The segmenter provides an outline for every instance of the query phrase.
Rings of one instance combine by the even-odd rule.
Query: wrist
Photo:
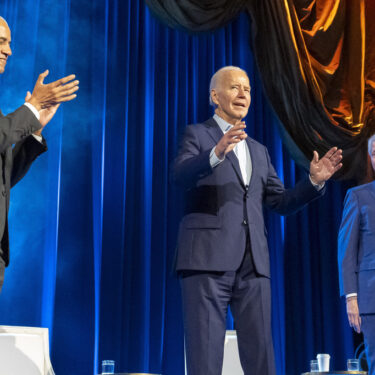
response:
[[[40,103],[34,98],[32,97],[28,100],[26,101],[35,107],[35,108],[38,112],[42,109]]]
[[[42,136],[42,132],[43,128],[38,130],[32,133],[35,135],[38,136]]]
[[[350,296],[346,298],[346,301],[347,303],[355,300],[356,301],[357,300],[357,296]]]
[[[215,149],[215,154],[219,160],[223,160],[225,156],[224,152],[221,152],[218,146],[216,146]]]
[[[322,181],[318,180],[314,175],[310,173],[310,180],[313,184],[318,185],[320,185],[324,183],[325,182],[324,180]]]

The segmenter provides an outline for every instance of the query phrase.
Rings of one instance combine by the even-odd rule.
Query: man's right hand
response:
[[[73,94],[79,89],[78,85],[79,81],[75,80],[75,75],[70,75],[48,84],[44,84],[45,77],[50,73],[47,69],[46,71],[40,74],[37,80],[33,91],[30,98],[27,101],[35,107],[39,111],[43,109],[49,108],[57,104],[73,100],[77,95]]]
[[[362,332],[361,331],[361,318],[359,314],[358,302],[356,297],[357,296],[347,297],[346,301],[347,315],[348,315],[349,325],[358,333]]]
[[[238,143],[247,137],[247,135],[244,130],[246,127],[245,122],[239,121],[227,132],[225,133],[216,146],[215,151],[216,156],[221,160],[226,156],[226,154],[233,150],[237,143]]]

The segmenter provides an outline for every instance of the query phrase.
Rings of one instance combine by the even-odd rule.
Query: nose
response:
[[[240,87],[238,92],[238,96],[241,97],[245,97],[245,91],[243,87]]]
[[[9,43],[6,44],[1,47],[1,53],[2,53],[7,56],[11,56],[12,55],[12,51],[10,46]]]

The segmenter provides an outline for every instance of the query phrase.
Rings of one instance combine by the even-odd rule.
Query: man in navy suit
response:
[[[203,123],[188,126],[172,170],[175,182],[185,188],[186,198],[185,213],[180,225],[177,245],[176,268],[180,276],[183,302],[185,339],[188,375],[221,375],[227,310],[230,305],[236,326],[241,364],[245,375],[275,375],[275,370],[271,328],[271,299],[269,254],[263,212],[264,205],[282,214],[290,214],[301,208],[307,203],[322,195],[324,183],[341,167],[341,151],[333,147],[321,160],[315,151],[310,167],[310,176],[296,185],[293,190],[286,190],[273,168],[266,148],[246,135],[244,118],[247,114],[251,101],[249,80],[246,72],[237,67],[224,67],[213,75],[210,86],[210,100],[215,109],[215,116]]]
[[[358,333],[363,330],[367,359],[369,366],[369,375],[375,375],[375,180],[373,182],[349,189],[346,195],[342,220],[338,238],[338,254],[340,294],[346,298],[346,302],[349,325]],[[368,152],[370,156],[372,166],[375,172],[375,134],[368,141]]]
[[[46,143],[41,134],[42,130],[53,117],[61,103],[72,100],[76,97],[75,93],[78,89],[78,80],[73,80],[75,76],[71,75],[49,84],[44,84],[44,79],[48,74],[48,70],[39,76],[32,93],[28,92],[23,105],[11,114],[4,116],[0,113],[0,292],[4,281],[5,268],[9,263],[8,213],[10,198],[10,190],[26,173],[35,159],[47,149]],[[8,58],[12,55],[11,44],[11,34],[10,29],[4,18],[0,17],[0,74],[4,73]]]

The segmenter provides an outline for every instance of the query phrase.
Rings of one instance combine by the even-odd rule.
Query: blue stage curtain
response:
[[[36,161],[30,172],[12,192],[10,217],[11,259],[0,300],[0,324],[42,326],[50,328],[52,363],[57,374],[97,374],[101,359],[115,359],[117,371],[160,373],[164,375],[183,375],[184,369],[182,318],[179,285],[171,270],[182,203],[180,191],[169,184],[169,166],[176,154],[179,140],[186,124],[204,120],[213,113],[208,104],[209,77],[220,67],[231,64],[240,66],[248,72],[252,85],[252,104],[247,120],[249,135],[268,146],[272,160],[281,178],[290,186],[303,172],[296,168],[281,143],[276,120],[262,93],[262,87],[249,45],[250,28],[248,18],[242,15],[226,27],[214,33],[195,36],[166,28],[151,15],[143,2],[127,0],[3,0],[0,5],[0,14],[7,19],[12,31],[13,54],[1,79],[1,108],[6,114],[22,104],[27,90],[31,91],[38,74],[48,68],[51,72],[46,82],[74,72],[80,80],[79,96],[74,102],[63,105],[44,133],[50,149]],[[352,334],[347,326],[344,307],[338,296],[336,257],[336,237],[344,189],[334,184],[320,201],[296,216],[285,219],[272,214],[267,216],[273,275],[273,328],[278,374],[295,374],[307,370],[308,362],[318,352],[330,352],[335,368],[344,368],[345,358],[353,356]]]

